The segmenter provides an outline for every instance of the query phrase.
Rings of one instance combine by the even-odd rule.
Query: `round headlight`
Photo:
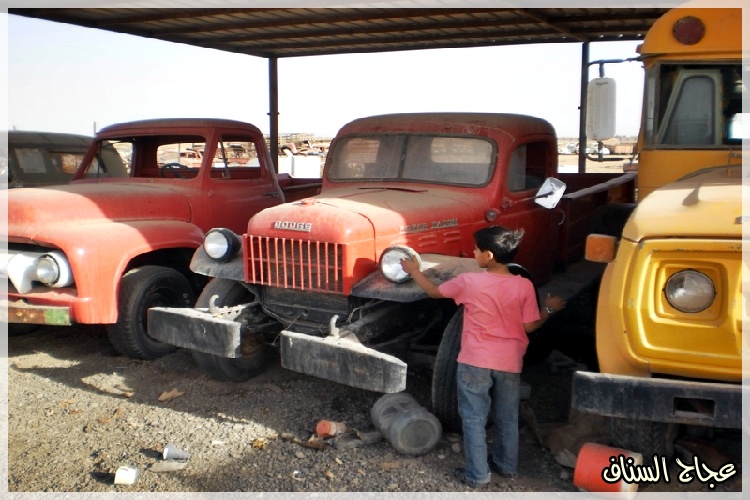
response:
[[[708,276],[700,272],[693,270],[686,270],[675,273],[668,279],[664,290],[667,300],[672,307],[682,312],[691,313],[696,313],[704,310],[711,306],[714,300],[716,293],[714,284]]]
[[[416,251],[408,247],[402,246],[395,246],[387,248],[382,254],[380,261],[380,268],[385,278],[390,281],[396,283],[402,283],[411,279],[410,275],[404,271],[401,265],[401,260],[407,258],[416,259],[421,267],[421,259]]]
[[[36,269],[37,279],[41,282],[47,285],[55,284],[59,278],[60,271],[57,263],[50,255],[44,255],[38,261]]]
[[[220,262],[224,262],[229,260],[235,256],[241,245],[239,237],[229,229],[223,228],[216,228],[209,231],[205,236],[203,246],[206,253],[211,258]]]
[[[59,288],[67,286],[73,283],[72,271],[66,257],[62,252],[55,251],[42,255],[38,260],[36,266],[36,272],[37,280],[50,287]]]

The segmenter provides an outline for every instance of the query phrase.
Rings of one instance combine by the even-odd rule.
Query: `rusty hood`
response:
[[[480,195],[470,190],[456,190],[439,187],[432,188],[379,186],[365,186],[327,189],[326,194],[266,209],[253,217],[249,222],[248,233],[252,235],[296,238],[339,243],[352,243],[371,239],[388,241],[400,235],[415,233],[425,234],[431,231],[470,224],[482,217],[481,208],[483,204],[477,199]]]
[[[53,226],[58,228],[62,225],[76,226],[107,221],[119,222],[157,220],[173,220],[188,221],[192,218],[190,206],[185,194],[171,187],[140,183],[126,183],[118,182],[117,184],[95,183],[71,184],[41,188],[27,188],[4,191],[0,195],[7,199],[8,217],[8,235],[10,239],[17,238],[35,240],[36,236]]]

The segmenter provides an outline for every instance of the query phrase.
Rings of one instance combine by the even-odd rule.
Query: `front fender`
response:
[[[202,244],[203,231],[191,223],[180,221],[140,221],[118,222],[107,221],[99,223],[77,225],[73,230],[67,225],[51,228],[40,233],[38,240],[63,250],[70,263],[75,281],[76,299],[70,318],[76,323],[109,324],[117,321],[117,297],[120,280],[131,260],[136,257],[156,250],[172,248],[196,248]],[[48,289],[51,296],[57,293],[52,289]]]
[[[378,270],[364,278],[353,287],[351,295],[356,297],[385,300],[397,302],[413,302],[429,297],[413,280],[399,284],[393,283],[385,279],[382,272]],[[440,284],[465,272],[476,272],[480,269],[474,258],[464,258],[435,254],[420,254],[423,273],[436,284]]]
[[[221,263],[209,257],[206,253],[202,245],[197,248],[190,264],[190,268],[194,273],[212,277],[229,279],[233,281],[244,282],[245,275],[244,270],[244,264],[245,260],[241,252],[228,262]]]

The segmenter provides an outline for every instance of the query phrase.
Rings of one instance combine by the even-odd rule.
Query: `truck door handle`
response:
[[[278,192],[266,192],[268,193],[263,193],[262,196],[264,196],[278,198],[279,195]]]
[[[560,213],[561,217],[561,219],[559,223],[558,222],[558,226],[562,226],[565,221],[566,217],[566,212],[562,210],[558,209],[556,211]]]

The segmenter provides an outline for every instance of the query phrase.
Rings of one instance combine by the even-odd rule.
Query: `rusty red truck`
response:
[[[531,277],[541,294],[550,289],[568,298],[597,278],[603,268],[582,259],[586,236],[592,230],[601,207],[634,202],[634,174],[558,174],[556,131],[547,121],[525,115],[478,113],[383,114],[346,123],[333,141],[324,168],[321,194],[267,209],[253,216],[241,234],[224,228],[211,230],[190,264],[194,272],[214,277],[201,294],[194,309],[154,308],[149,311],[149,334],[162,342],[190,349],[197,363],[216,379],[242,381],[262,371],[271,346],[278,347],[284,368],[368,390],[387,393],[404,390],[408,366],[430,366],[433,374],[432,407],[448,430],[459,426],[455,400],[455,363],[463,311],[450,301],[431,299],[401,271],[399,262],[404,253],[418,255],[427,274],[439,282],[467,270],[479,270],[472,256],[474,230],[495,224],[526,230],[517,258],[516,271]],[[567,185],[568,193],[559,200],[561,184]],[[543,202],[557,196],[559,204]]]
[[[205,232],[219,224],[242,232],[250,215],[270,206],[318,193],[321,181],[276,176],[262,132],[253,125],[237,121],[213,119],[159,119],[117,124],[102,129],[96,136],[70,183],[53,187],[16,189],[0,193],[8,209],[7,249],[0,254],[0,271],[8,280],[7,296],[2,298],[11,333],[32,325],[106,324],[110,340],[120,353],[136,358],[151,359],[175,349],[171,346],[155,341],[146,335],[146,310],[152,306],[191,306],[207,278],[189,271],[190,258],[203,241]],[[236,162],[234,151],[242,145],[246,161]]]

